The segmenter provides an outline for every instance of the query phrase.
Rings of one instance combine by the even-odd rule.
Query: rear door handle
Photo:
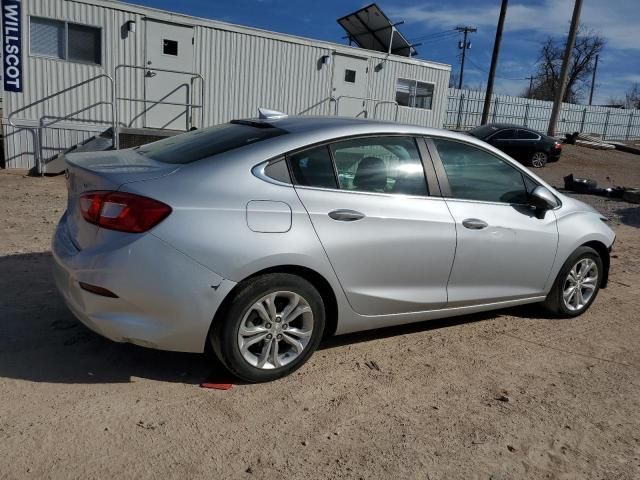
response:
[[[464,227],[469,229],[476,230],[480,230],[485,228],[489,225],[484,221],[479,219],[474,218],[468,218],[470,219],[465,219],[462,223]]]
[[[344,209],[338,209],[340,210],[335,210],[328,213],[329,217],[335,220],[339,221],[343,221],[350,222],[360,220],[366,216],[362,213],[354,210]]]

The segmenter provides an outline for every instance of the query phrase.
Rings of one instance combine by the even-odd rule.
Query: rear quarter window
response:
[[[288,133],[284,130],[265,123],[255,124],[250,122],[242,123],[238,122],[225,124],[193,131],[166,138],[137,148],[137,152],[159,162],[171,164],[186,164],[272,138]]]

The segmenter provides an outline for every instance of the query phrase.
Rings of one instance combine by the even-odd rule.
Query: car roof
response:
[[[494,123],[492,124],[488,124],[487,126],[493,127],[499,129],[529,129],[526,127],[522,127],[524,126],[519,125],[504,123]]]
[[[308,134],[319,135],[325,135],[329,138],[353,135],[361,135],[383,133],[391,133],[434,136],[453,138],[458,138],[468,142],[468,136],[464,134],[447,130],[388,121],[336,116],[284,116],[286,117],[261,119],[255,118],[239,120],[243,122],[260,123],[283,129],[289,133],[298,136],[303,136]]]

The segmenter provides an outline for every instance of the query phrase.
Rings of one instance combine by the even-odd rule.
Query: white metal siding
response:
[[[121,64],[145,66],[145,17],[193,25],[195,38],[195,70],[205,77],[204,126],[227,121],[232,118],[254,116],[260,106],[297,114],[325,115],[334,113],[334,106],[330,101],[333,65],[323,65],[320,58],[336,51],[369,57],[369,96],[394,101],[396,80],[400,77],[435,83],[433,110],[424,110],[401,107],[398,121],[441,127],[444,114],[449,73],[448,67],[409,59],[385,58],[383,54],[216,22],[176,15],[124,4],[102,2],[98,0],[23,0],[23,93],[4,92],[4,110],[2,122],[7,136],[5,140],[6,166],[12,168],[31,168],[34,164],[32,131],[10,128],[6,118],[9,114],[83,81],[104,73],[114,77],[115,66]],[[16,115],[13,120],[20,125],[37,125],[40,120],[48,123],[58,118],[71,117],[55,125],[57,131],[46,133],[43,143],[45,159],[110,126],[112,121],[111,109],[104,104],[77,115],[73,114],[97,102],[111,100],[110,83],[103,78],[34,105]],[[29,55],[29,15],[38,16],[102,27],[102,66],[89,65]],[[119,96],[144,100],[144,70],[120,70],[117,79]],[[143,127],[143,103],[118,101],[119,124],[134,127]],[[390,107],[382,107],[378,113],[378,118],[392,118]],[[134,20],[138,26],[135,33],[127,32],[126,23]],[[381,63],[384,67],[376,73],[375,66]],[[194,98],[194,103],[201,103],[202,99]],[[198,112],[194,112],[194,119],[199,119]]]
[[[369,97],[391,101],[395,101],[397,79],[400,78],[435,84],[431,110],[399,106],[397,121],[407,123],[439,128],[441,128],[447,105],[448,81],[449,83],[450,70],[431,68],[414,64],[405,63],[395,59],[381,60],[377,58],[369,58]],[[377,118],[393,119],[395,107],[391,105],[384,105],[379,108]]]
[[[201,27],[196,27],[196,66],[205,79],[205,93],[207,108],[205,112],[205,124],[209,125],[224,122],[237,117],[254,116],[260,106],[295,114],[329,114],[330,67],[319,65],[320,56],[331,54],[329,50],[290,43],[257,36]]]

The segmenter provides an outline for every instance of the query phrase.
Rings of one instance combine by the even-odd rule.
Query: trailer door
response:
[[[185,105],[192,102],[199,95],[194,95],[192,89],[199,88],[199,82],[192,79],[194,52],[194,35],[193,28],[185,26],[150,20],[146,20],[146,29],[145,114],[145,127],[150,128],[185,130],[189,127],[190,108]],[[167,102],[178,105],[161,104],[153,102]],[[199,114],[198,110],[193,109],[194,114]],[[161,69],[175,71],[171,72],[162,71]]]
[[[333,95],[337,102],[337,112],[339,116],[360,117],[366,117],[367,79],[367,60],[362,58],[337,54],[334,54],[333,82]],[[369,112],[370,117],[373,112]]]

